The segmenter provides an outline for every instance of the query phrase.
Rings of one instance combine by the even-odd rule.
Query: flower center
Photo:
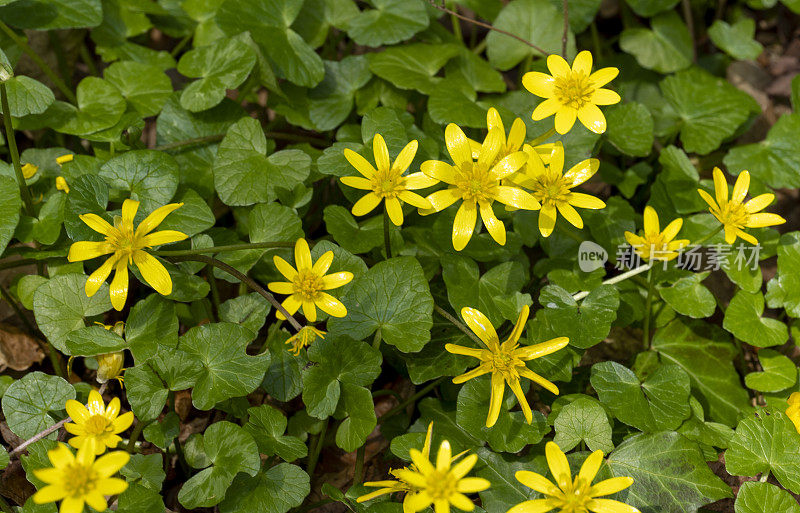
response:
[[[536,178],[536,182],[532,187],[532,195],[542,203],[548,202],[553,203],[560,201],[565,201],[570,192],[569,184],[564,180],[562,175],[548,172]]]
[[[743,204],[738,202],[727,202],[721,206],[720,215],[719,217],[723,224],[728,224],[738,226],[743,226],[747,223],[749,216],[748,212],[745,209]]]
[[[92,467],[87,467],[78,463],[74,463],[66,468],[64,472],[66,477],[62,482],[68,497],[79,498],[84,497],[95,489],[97,484],[98,476]]]
[[[117,216],[114,220],[114,226],[117,232],[106,237],[106,240],[113,246],[116,251],[121,253],[125,256],[130,257],[134,251],[142,248],[135,236],[135,232],[131,223],[124,223],[121,217]]]
[[[428,494],[434,501],[445,500],[449,500],[457,491],[457,481],[449,471],[439,471],[437,470],[428,475],[427,480],[427,486],[426,490]]]
[[[590,102],[595,89],[588,77],[581,72],[572,72],[567,75],[555,79],[555,98],[562,104],[573,108],[577,110]]]
[[[300,270],[295,278],[293,282],[294,288],[294,293],[298,294],[306,300],[313,301],[317,299],[321,290],[323,289],[322,281],[317,274],[309,270]]]
[[[517,345],[515,343],[515,346],[505,350],[501,348],[494,351],[490,351],[487,360],[491,363],[493,370],[500,373],[505,378],[515,379],[519,376],[517,369],[520,366],[525,364],[521,360],[512,354]]]
[[[84,426],[87,432],[91,434],[99,435],[113,432],[113,425],[106,416],[94,414],[88,419]]]
[[[391,169],[378,169],[374,177],[372,183],[372,189],[375,194],[383,198],[390,198],[395,197],[404,190],[404,185],[405,179],[398,172]]]
[[[498,180],[494,179],[490,173],[488,167],[474,163],[467,162],[461,166],[459,174],[455,184],[462,194],[462,199],[468,201],[476,201],[483,202],[493,200],[495,190],[498,184]]]
[[[556,506],[561,508],[562,513],[587,513],[586,505],[592,498],[588,493],[589,487],[589,483],[585,483],[582,479],[576,477],[574,482],[568,481],[565,488],[560,496],[556,497]]]

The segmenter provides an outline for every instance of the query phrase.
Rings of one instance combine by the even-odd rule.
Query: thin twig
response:
[[[545,56],[549,55],[549,52],[521,37],[507,31],[495,27],[489,24],[472,19],[436,3],[435,0],[428,0],[431,5],[435,8],[456,17],[457,18],[476,25],[505,35],[513,38],[529,46]]]
[[[568,32],[569,28],[569,21],[568,0],[563,0],[563,15],[564,23],[563,21],[562,44],[562,57],[566,59],[567,55]]]
[[[477,336],[463,324],[448,312],[440,307],[434,303],[434,310],[440,315],[450,322],[468,336],[480,346],[484,345]]]
[[[246,284],[253,290],[269,301],[287,320],[298,333],[303,327],[277,300],[274,296],[262,287],[253,279],[226,263],[208,256],[200,255],[187,255],[181,256],[171,257],[167,259],[171,262],[192,261],[202,262],[220,269],[226,272],[240,281]]]

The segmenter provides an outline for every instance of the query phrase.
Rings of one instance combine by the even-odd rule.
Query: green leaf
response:
[[[67,201],[64,211],[64,226],[68,236],[73,240],[98,240],[99,235],[86,225],[79,216],[88,213],[94,213],[104,218],[108,221],[113,221],[107,217],[106,208],[109,198],[109,189],[107,183],[101,178],[95,175],[82,175],[69,181],[70,192],[67,196]]]
[[[241,474],[233,482],[225,499],[219,506],[220,513],[247,513],[255,511],[267,513],[287,513],[290,509],[300,506],[310,491],[310,478],[303,470],[296,466],[286,463],[281,463],[252,477]]]
[[[735,59],[744,60],[754,60],[763,52],[763,46],[758,42],[754,38],[756,26],[754,19],[743,16],[731,25],[724,21],[718,19],[709,27],[708,32],[709,36],[716,46]]]
[[[777,249],[778,273],[767,284],[767,292],[765,297],[770,308],[784,308],[790,317],[800,317],[800,232],[791,232],[781,236]]]
[[[749,170],[753,177],[775,188],[795,188],[800,187],[800,177],[796,171],[800,166],[800,141],[794,136],[800,129],[800,114],[788,114],[780,117],[776,123],[770,128],[766,138],[758,143],[737,146],[731,149],[722,161],[730,170]]]
[[[276,73],[301,86],[312,87],[319,83],[325,74],[322,59],[303,39],[299,34],[290,28],[300,12],[303,2],[293,1],[276,2],[272,0],[228,0],[222,4],[217,13],[215,19],[220,28],[230,37],[248,31],[253,39],[268,58]]]
[[[363,340],[379,329],[382,340],[404,352],[418,352],[430,339],[430,329],[432,325],[433,300],[429,290],[428,282],[418,261],[411,257],[396,257],[376,264],[364,274],[355,278],[350,289],[340,299],[349,309],[346,317],[329,319],[328,326],[331,332],[344,333],[358,340]]]
[[[301,371],[301,360],[292,356],[288,351],[289,346],[285,344],[289,337],[288,332],[272,328],[267,339],[270,355],[270,364],[267,370],[262,386],[269,394],[281,401],[289,401],[301,393],[303,386]]]
[[[606,460],[614,477],[633,477],[634,483],[626,492],[625,503],[638,508],[644,513],[685,513],[695,511],[699,507],[732,495],[730,488],[710,470],[697,445],[674,432],[664,432],[652,434],[641,434],[625,440]]]
[[[257,204],[251,211],[249,217],[249,234],[251,242],[294,242],[299,238],[303,237],[302,223],[295,210],[277,203]]]
[[[223,303],[219,307],[219,316],[221,321],[239,324],[249,330],[255,337],[266,322],[266,317],[271,308],[271,304],[258,293],[253,292],[249,294],[231,298]]]
[[[749,404],[749,396],[740,384],[740,378],[732,363],[738,352],[736,348],[721,329],[715,326],[698,321],[677,319],[657,330],[652,341],[652,348],[658,351],[664,362],[671,362],[681,366],[691,378],[693,389],[700,393],[701,401],[713,419],[728,425],[735,425],[740,411],[746,409]]]
[[[149,362],[144,362],[126,370],[124,378],[127,391],[127,397],[132,410],[141,423],[157,419],[166,404],[169,390]]]
[[[120,474],[125,477],[129,484],[135,483],[139,483],[143,486],[160,493],[166,475],[163,467],[162,456],[158,454],[133,454],[127,464],[120,470]]]
[[[659,293],[666,303],[679,313],[694,318],[705,318],[711,316],[716,309],[716,301],[713,294],[701,283],[709,276],[710,270],[681,278],[668,287],[659,288]]]
[[[758,409],[755,416],[747,417],[740,422],[725,454],[726,470],[733,476],[754,476],[760,473],[770,471],[783,486],[794,493],[800,493],[800,454],[796,449],[800,443],[800,437],[791,420],[780,411],[769,412],[763,409]]]
[[[335,129],[345,121],[352,110],[355,96],[357,91],[367,84],[372,76],[368,68],[367,56],[359,55],[350,55],[339,61],[325,61],[325,75],[322,82],[308,92],[309,106],[309,117],[319,131],[323,131]]]
[[[192,402],[195,407],[202,410],[210,409],[218,402],[235,397],[245,396],[257,388],[263,378],[269,359],[268,353],[252,356],[246,354],[245,350],[253,335],[248,329],[236,324],[221,322],[191,328],[180,340],[180,348],[200,359],[203,369],[192,392]]]
[[[196,112],[211,108],[219,104],[224,98],[228,89],[235,89],[241,85],[248,76],[256,63],[256,56],[248,44],[240,38],[226,38],[221,39],[210,45],[195,48],[183,54],[177,66],[178,72],[187,77],[200,79],[189,84],[183,91],[180,99],[181,105],[189,111]]]
[[[645,17],[650,17],[656,14],[673,8],[680,0],[625,0],[628,5],[640,16]]]
[[[355,254],[366,253],[383,244],[383,238],[382,220],[373,221],[369,220],[360,225],[347,209],[339,205],[327,205],[323,212],[323,218],[328,232],[338,244],[347,250]]]
[[[447,321],[438,316],[434,320],[431,330],[431,339],[421,351],[416,353],[400,354],[401,358],[405,361],[408,371],[409,377],[413,383],[418,385],[442,376],[453,376],[463,373],[469,365],[475,362],[473,358],[450,353],[445,350],[445,345],[449,343],[465,346],[469,346],[471,342],[469,338]]]
[[[78,84],[76,92],[78,107],[68,104],[64,104],[68,114],[66,121],[52,127],[56,130],[67,134],[83,136],[89,138],[93,134],[112,127],[121,119],[126,107],[126,102],[116,87],[109,82],[97,77],[90,76],[85,78]]]
[[[275,188],[279,187],[291,190],[308,176],[311,162],[307,154],[298,150],[282,150],[267,157],[267,141],[259,122],[252,118],[246,117],[237,122],[229,129],[218,150],[214,166],[214,183],[221,200],[228,205],[234,206],[258,203],[267,203],[276,199]]]
[[[307,447],[301,440],[293,436],[285,436],[287,420],[282,412],[266,404],[256,407],[252,407],[247,410],[249,418],[243,428],[252,435],[258,446],[259,452],[267,456],[277,455],[285,461],[290,462],[307,455]]]
[[[787,357],[773,350],[765,349],[757,353],[759,361],[764,371],[760,372],[752,372],[745,376],[745,384],[749,388],[763,392],[776,392],[787,389],[796,383],[798,376],[797,369],[793,362]]]
[[[9,428],[14,434],[23,439],[28,439],[56,423],[56,419],[48,413],[52,411],[59,412],[64,410],[66,401],[70,399],[75,399],[75,389],[65,380],[59,377],[48,375],[38,371],[34,371],[26,374],[8,387],[2,399],[2,410]],[[55,433],[49,437],[55,440]]]
[[[612,440],[612,427],[604,409],[597,401],[585,395],[570,403],[562,408],[553,424],[556,433],[554,440],[563,451],[569,451],[583,441],[591,451],[601,450],[606,454],[610,453],[614,447]]]
[[[348,452],[352,452],[366,443],[367,437],[374,429],[377,423],[375,408],[370,390],[364,387],[348,383],[342,383],[339,407],[336,414],[342,412],[346,415],[336,432],[335,438],[337,446]]]
[[[6,23],[21,29],[30,29],[45,30],[93,27],[99,26],[103,19],[101,0],[18,0],[0,9],[0,16]]]
[[[35,114],[39,114],[44,113],[55,100],[54,94],[47,86],[32,78],[22,75],[12,77],[6,82],[7,92],[10,112],[13,117],[20,117]]]
[[[613,361],[599,362],[592,366],[591,383],[598,394],[600,401],[622,422],[645,432],[654,432],[675,429],[690,415],[688,401],[690,393],[690,379],[678,365],[666,364],[659,367],[642,381],[629,369]]]
[[[179,435],[180,429],[180,419],[174,411],[170,411],[158,421],[149,424],[144,428],[143,433],[144,439],[165,451],[174,442],[175,438]]]
[[[707,205],[697,193],[697,189],[701,187],[699,173],[684,151],[671,145],[661,151],[658,161],[662,168],[661,172],[657,175],[656,180],[651,189],[651,204],[657,211],[666,210],[673,210],[680,214],[692,213],[706,209]]]
[[[100,326],[94,325],[80,328],[69,333],[65,342],[69,354],[73,356],[92,356],[119,351],[125,348],[127,344],[125,340],[115,333]]]
[[[473,88],[462,79],[447,78],[436,85],[431,93],[428,103],[428,111],[433,121],[443,125],[452,122],[462,126],[479,128],[485,126],[487,108],[476,102],[477,96]]]
[[[606,135],[610,143],[627,155],[643,157],[650,154],[654,139],[654,124],[652,116],[649,111],[643,104],[636,102],[631,102],[611,107],[605,111],[608,128]]]
[[[203,446],[206,454],[213,465],[193,476],[183,485],[178,494],[179,503],[188,509],[214,506],[224,499],[226,491],[231,485],[236,475],[242,472],[254,477],[259,473],[260,459],[257,446],[251,435],[241,427],[228,421],[220,421],[210,425],[203,435]]]
[[[5,469],[8,465],[10,462],[10,458],[8,453],[4,446],[0,452],[0,470]]]
[[[176,161],[169,155],[163,152],[150,150],[133,150],[108,160],[100,169],[99,175],[107,181],[111,187],[130,193],[130,198],[141,202],[138,215],[150,213],[157,208],[169,203],[177,191],[179,170]]]
[[[365,10],[347,20],[346,29],[348,34],[357,44],[373,47],[395,44],[410,38],[418,32],[428,27],[429,20],[424,3],[420,0],[372,0],[371,3],[374,8]]]
[[[370,385],[380,373],[381,353],[364,342],[353,341],[347,337],[334,338],[329,335],[324,342],[313,344],[308,351],[308,359],[317,365],[307,366],[303,371],[303,401],[309,415],[322,419],[329,417],[336,409],[341,393],[341,384],[346,383],[361,386]]]
[[[159,346],[177,347],[179,326],[174,303],[157,294],[151,294],[147,298],[136,303],[131,309],[125,325],[125,338],[137,363],[156,354]]]
[[[369,68],[376,75],[386,80],[396,87],[415,90],[427,94],[431,94],[436,86],[442,79],[436,76],[440,69],[452,58],[460,53],[460,47],[453,44],[428,44],[418,43],[389,48],[377,53],[368,54]]]
[[[513,0],[503,7],[493,24],[495,28],[507,31],[524,39],[551,53],[561,54],[562,29],[564,22],[562,13],[548,0]],[[492,31],[486,36],[487,48],[487,56],[492,65],[502,71],[508,70],[529,56],[541,56],[539,52],[526,44],[499,32]],[[574,54],[575,50],[574,35],[569,30],[567,53]]]
[[[179,203],[184,203],[181,207],[174,211],[158,226],[158,230],[176,230],[184,233],[191,237],[214,226],[216,220],[214,215],[207,203],[192,189],[187,189],[174,198],[172,202]]]
[[[517,453],[526,446],[539,443],[550,430],[544,415],[534,409],[532,423],[528,424],[521,411],[509,411],[518,402],[509,389],[504,392],[504,399],[498,419],[496,424],[491,428],[485,427],[488,410],[488,402],[491,391],[490,379],[486,377],[468,380],[461,388],[458,395],[456,415],[456,420],[459,425],[473,435],[487,441],[493,450],[499,452]]]
[[[119,495],[117,512],[122,513],[163,513],[165,506],[159,490],[154,490],[133,482],[126,490]]]
[[[173,93],[172,84],[168,76],[158,66],[132,61],[120,61],[112,64],[104,70],[104,77],[107,81],[115,86],[133,109],[143,117],[158,115],[165,103]]]
[[[774,513],[800,513],[800,506],[790,493],[766,482],[743,482],[736,497],[735,508],[736,513],[761,513],[767,511]]]
[[[0,255],[2,255],[13,235],[20,218],[20,211],[22,204],[20,196],[18,184],[14,178],[7,176],[0,176]]]
[[[651,18],[651,29],[639,28],[630,28],[623,31],[620,37],[620,47],[626,52],[634,56],[642,67],[664,73],[670,73],[689,67],[692,63],[692,38],[686,26],[676,12],[672,11]]]
[[[96,294],[90,298],[86,296],[85,287],[86,276],[79,274],[67,274],[56,276],[38,287],[34,295],[34,314],[38,326],[51,344],[60,351],[69,354],[66,342],[66,338],[70,332],[84,327],[86,318],[103,313],[111,309],[110,299],[107,284],[103,284]]]
[[[725,312],[723,327],[738,339],[758,347],[767,347],[780,345],[787,341],[789,337],[787,325],[776,319],[762,317],[764,309],[764,297],[760,292],[752,293],[740,290],[731,300]]]
[[[591,291],[587,297],[578,304],[567,291],[558,286],[548,285],[543,288],[538,300],[542,306],[533,320],[529,321],[528,340],[532,343],[540,342],[561,336],[569,337],[571,347],[582,349],[589,348],[602,341],[607,336],[616,317],[616,311],[619,306],[619,293],[615,287],[608,285],[602,285]]]
[[[718,148],[723,141],[733,135],[738,128],[754,112],[759,112],[759,107],[747,93],[739,90],[723,79],[717,78],[698,68],[691,68],[663,79],[660,85],[663,95],[681,119],[680,137],[686,151],[706,154]]]

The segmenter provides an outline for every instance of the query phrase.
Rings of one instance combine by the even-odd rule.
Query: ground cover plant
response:
[[[788,0],[0,0],[0,106],[3,116],[0,174],[0,437],[0,509],[4,512],[310,512],[399,513],[469,511],[492,513],[800,513],[800,349],[800,113],[800,1]]]

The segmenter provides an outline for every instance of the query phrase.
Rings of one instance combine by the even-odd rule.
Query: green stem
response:
[[[653,270],[653,266],[652,265],[648,271],[648,284],[645,309],[645,314],[643,324],[643,346],[646,351],[650,348],[650,326],[654,284],[655,274]]]
[[[70,70],[67,64],[67,61],[63,50],[63,46],[60,39],[55,31],[48,31],[48,37],[53,53],[55,54],[59,72],[64,81],[66,86],[72,91],[72,83],[70,75]]]
[[[170,52],[171,57],[176,57],[180,52],[191,40],[193,33],[190,34],[181,39],[178,43]]]
[[[595,54],[595,58],[598,62],[602,60],[602,46],[600,41],[599,32],[597,28],[596,23],[593,21],[590,25],[591,38],[594,49]]]
[[[362,446],[358,448],[357,453],[354,472],[353,485],[358,485],[363,481],[364,471],[365,449],[366,445],[362,445]]]
[[[178,256],[170,258],[170,262],[193,261],[201,262],[221,269],[249,286],[253,290],[269,301],[277,310],[283,314],[295,330],[299,332],[302,328],[298,321],[276,300],[274,296],[267,291],[251,278],[228,264],[210,257],[202,255],[188,255],[186,256]]]
[[[556,134],[555,128],[553,127],[546,132],[540,136],[532,140],[529,144],[532,146],[536,146],[543,143],[552,136]]]
[[[214,318],[218,320],[219,316],[220,296],[216,280],[214,274],[213,267],[209,265],[206,268],[206,277],[210,287],[212,307]]]
[[[608,285],[617,283],[634,277],[639,274],[652,268],[652,264],[649,263],[633,269],[602,282],[603,285]],[[585,298],[590,293],[587,291],[583,291],[573,295],[573,298],[577,301]]]
[[[185,250],[171,250],[153,251],[150,253],[156,256],[167,257],[187,256],[205,254],[214,254],[233,251],[256,249],[279,248],[293,248],[295,243],[289,242],[262,242],[260,243],[246,243],[230,245],[191,249]]]
[[[191,474],[191,470],[186,460],[184,451],[181,445],[178,437],[176,436],[173,441],[178,459],[181,468],[186,476],[188,476]]]
[[[486,48],[487,44],[487,42],[486,38],[483,38],[473,49],[472,47],[472,52],[476,54],[477,55],[481,54]]]
[[[413,403],[425,395],[442,382],[444,381],[445,377],[440,377],[432,382],[410,397],[402,402],[397,406],[378,418],[377,423],[381,424],[396,414],[403,411],[408,405]]]
[[[0,20],[0,30],[4,32],[17,46],[21,48],[23,52],[29,56],[62,93],[71,103],[76,104],[77,99],[74,93],[68,88],[64,82],[46,63],[27,43],[23,38],[18,35],[7,25]]]
[[[448,312],[442,308],[435,304],[434,305],[434,309],[439,315],[443,317],[450,322],[474,341],[482,348],[483,344],[477,336],[462,323]]]
[[[135,445],[139,437],[148,423],[147,422],[139,421],[134,427],[127,445],[126,450],[130,453],[135,453]]]
[[[313,479],[314,471],[320,455],[328,427],[329,420],[326,419],[313,447],[308,460],[307,471],[308,475]]]
[[[12,160],[21,195],[27,215],[33,217],[34,213],[33,205],[31,195],[22,172],[18,149],[16,144],[8,100],[8,96],[5,81],[0,81],[0,100],[2,103],[3,117],[7,142]]]
[[[84,62],[89,70],[91,76],[99,76],[100,74],[98,69],[84,41],[80,47],[80,52],[81,58]]]
[[[696,245],[701,245],[710,239],[718,233],[723,229],[723,225],[721,223],[716,229],[710,232],[705,236],[698,240],[693,242]]]
[[[386,259],[392,258],[391,248],[390,227],[390,221],[388,212],[388,208],[385,207],[384,211],[383,220],[384,241],[385,247]]]
[[[561,53],[562,57],[566,59],[569,27],[569,19],[568,0],[563,0],[563,19],[562,44],[562,51]]]

